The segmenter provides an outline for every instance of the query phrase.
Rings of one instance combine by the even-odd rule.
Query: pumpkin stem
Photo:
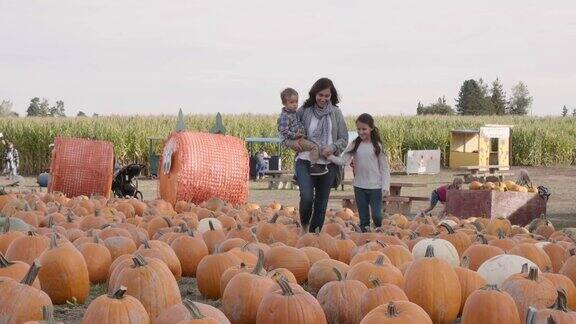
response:
[[[279,218],[279,214],[277,213],[276,212],[270,220],[269,223],[276,223],[277,219]]]
[[[259,249],[258,252],[258,257],[257,262],[251,274],[260,275],[264,267],[264,253],[262,249]]]
[[[3,228],[4,233],[8,233],[10,230],[11,223],[10,220],[10,216],[8,216],[5,218],[5,222]]]
[[[387,311],[386,313],[387,317],[397,317],[400,315],[396,308],[395,304],[392,301],[388,303],[387,307]]]
[[[149,243],[149,239],[148,241],[147,239],[143,241],[142,244],[143,244],[145,249],[151,249],[151,247]]]
[[[57,236],[57,234],[55,233],[51,235],[50,244],[50,249],[54,249],[58,247]]]
[[[66,221],[69,223],[73,223],[72,212],[73,211],[69,210],[66,216]]]
[[[117,289],[111,294],[109,296],[110,298],[117,299],[119,300],[123,298],[125,293],[126,293],[127,289],[125,286],[121,286]]]
[[[41,266],[38,260],[35,260],[29,269],[27,273],[23,279],[22,279],[21,283],[26,285],[31,286],[35,280],[38,274],[39,270]]]
[[[528,263],[524,263],[522,266],[521,271],[521,273],[526,274],[529,272],[529,267]]]
[[[565,290],[561,288],[557,290],[557,297],[555,303],[550,307],[549,308],[554,310],[558,310],[564,312],[568,312],[567,303],[567,298]]]
[[[557,322],[553,316],[552,315],[548,315],[550,316],[547,319],[547,324],[557,324]]]
[[[287,280],[285,277],[282,277],[278,282],[278,283],[282,290],[283,296],[293,296],[294,294],[294,293]]]
[[[376,276],[372,275],[369,276],[369,281],[373,286],[375,288],[381,286],[381,282],[380,281]]]
[[[12,262],[7,260],[4,255],[0,252],[0,268],[4,268],[8,267],[13,264],[15,264]]]
[[[173,225],[172,221],[167,217],[162,217],[165,222],[167,223],[168,227],[172,227]]]
[[[428,245],[426,249],[425,256],[426,257],[434,257],[434,247],[432,245]]]
[[[534,267],[530,267],[527,278],[528,279],[533,281],[537,281],[538,277],[538,268]]]
[[[463,256],[461,262],[461,266],[466,269],[469,269],[470,260],[468,256]]]
[[[340,234],[340,239],[345,240],[347,239],[346,235],[344,231],[341,231]]]
[[[209,220],[209,227],[211,231],[214,231],[215,229],[213,224],[211,220]]]
[[[186,223],[181,223],[179,226],[179,231],[182,233],[186,233],[188,229],[188,225],[187,227]]]
[[[449,224],[445,223],[441,223],[440,226],[444,228],[448,231],[449,234],[454,234],[455,232],[454,230]]]
[[[338,281],[342,281],[343,279],[342,273],[335,267],[332,268],[333,271],[336,275]]]
[[[149,263],[139,254],[138,254],[134,256],[133,255],[132,259],[134,263],[134,267],[142,267],[147,265]]]
[[[193,237],[195,236],[193,230],[190,228],[189,227],[186,233],[189,235],[187,236]]]
[[[197,306],[196,307],[195,303],[188,299],[184,299],[183,303],[186,308],[190,313],[192,317],[192,319],[201,319],[205,317],[201,312]]]
[[[387,247],[387,244],[383,242],[382,241],[377,239],[376,241],[375,239],[375,242],[384,248]]]
[[[382,266],[384,263],[384,257],[383,255],[379,255],[375,261],[374,264],[378,266]]]
[[[501,291],[496,284],[488,284],[483,287],[479,289],[485,290],[489,290],[490,291],[495,290],[499,292]]]
[[[99,244],[100,240],[98,236],[94,236],[93,243]]]
[[[315,233],[313,233],[317,236],[319,236],[320,232],[320,230],[318,226],[315,230]]]
[[[43,321],[45,323],[46,323],[50,324],[55,323],[53,316],[53,310],[54,310],[52,305],[46,305],[42,307]]]
[[[497,235],[499,239],[504,239],[506,236],[504,231],[502,230],[504,229],[499,228],[497,231]]]
[[[481,244],[488,244],[488,242],[486,238],[483,234],[478,234],[477,236],[479,239]]]

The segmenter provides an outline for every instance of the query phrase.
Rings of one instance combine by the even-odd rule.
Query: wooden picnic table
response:
[[[403,187],[420,188],[428,186],[424,183],[404,182],[390,182],[390,195],[386,197],[383,197],[383,207],[387,213],[396,213],[409,214],[411,210],[411,205],[413,201],[429,201],[429,197],[402,196],[401,193]],[[331,195],[329,199],[341,199],[343,207],[357,211],[354,194],[350,195]]]

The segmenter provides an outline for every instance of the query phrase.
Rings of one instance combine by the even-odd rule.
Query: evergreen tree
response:
[[[566,105],[564,105],[562,111],[562,116],[565,117],[568,115],[568,107],[567,109]]]
[[[493,113],[497,115],[504,115],[506,112],[506,96],[503,89],[503,86],[498,78],[492,83],[491,95],[490,99],[492,103],[493,109]]]
[[[484,108],[485,110],[484,98],[482,94],[482,90],[476,81],[472,79],[464,81],[459,92],[459,96],[456,100],[457,112],[461,115],[480,115],[485,113]]]
[[[573,108],[572,115],[574,117],[576,117],[576,108]]]
[[[423,111],[424,106],[423,106],[421,102],[419,100],[417,108],[417,115],[420,115],[424,114]]]
[[[527,87],[524,83],[520,81],[519,83],[512,88],[512,95],[510,100],[508,104],[508,114],[515,115],[527,115],[531,106],[533,99],[529,92]]]
[[[77,114],[77,117],[87,117],[87,116],[83,111],[79,111]]]

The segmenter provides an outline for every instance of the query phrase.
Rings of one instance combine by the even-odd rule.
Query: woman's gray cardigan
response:
[[[340,155],[346,148],[348,144],[348,133],[346,123],[340,108],[333,106],[333,111],[330,115],[332,127],[332,136],[333,144],[330,145],[334,148],[334,155]],[[300,107],[296,113],[298,118],[304,125],[306,132],[309,128],[314,115],[312,109],[304,107]],[[284,144],[291,147],[296,141],[292,140],[285,140]]]

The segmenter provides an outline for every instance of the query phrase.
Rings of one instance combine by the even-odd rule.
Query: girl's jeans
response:
[[[354,187],[355,199],[360,219],[360,227],[363,232],[366,232],[366,228],[370,226],[370,210],[371,212],[375,227],[380,227],[382,223],[382,189],[363,189],[358,187]]]

